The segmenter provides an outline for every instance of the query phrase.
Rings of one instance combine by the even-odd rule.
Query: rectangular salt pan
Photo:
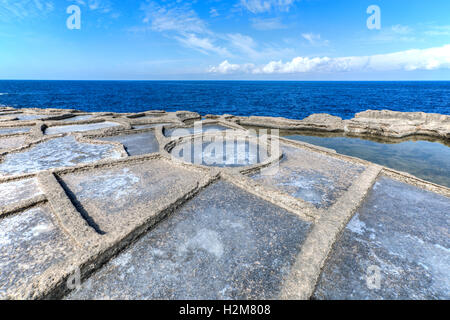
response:
[[[138,241],[107,264],[82,285],[80,290],[74,292],[67,298],[72,299],[272,299],[277,297],[283,285],[283,280],[289,273],[292,266],[311,225],[290,213],[225,182],[218,182],[203,191],[179,210],[158,225]]]
[[[21,287],[29,285],[33,282],[36,276],[40,275],[50,267],[66,259],[74,249],[66,236],[62,233],[53,220],[48,207],[44,206],[31,209],[24,212],[12,215],[0,220],[0,299],[7,299],[18,293]]]
[[[24,133],[29,132],[31,128],[27,127],[2,127],[4,128],[0,128],[0,135],[9,134]]]
[[[25,180],[20,180],[2,183],[0,185],[0,207],[2,207],[23,201],[28,200],[41,194],[42,193],[39,187],[36,179],[23,179]]]
[[[314,297],[320,299],[450,299],[450,239],[449,235],[450,225],[449,217],[450,209],[450,198],[446,197],[382,176],[374,186],[362,206],[348,224],[341,237],[335,245],[320,279]]]
[[[26,139],[26,137],[24,136],[20,136],[2,137],[0,135],[0,150],[3,149],[16,149],[21,147],[25,145]]]
[[[259,173],[250,177],[261,183],[272,187],[273,186],[294,197],[302,199],[311,203],[319,208],[325,208],[329,207],[349,188],[352,183],[364,170],[364,166],[338,159],[333,157],[309,150],[282,145],[283,158],[278,167],[271,171],[269,175]]]
[[[78,164],[95,162],[104,159],[117,159],[122,156],[120,152],[116,150],[116,147],[112,145],[97,144],[81,143],[76,141],[74,137],[68,136],[53,139],[36,145],[22,152],[7,154],[0,164],[0,175],[11,175],[35,172],[54,168],[74,166]]]
[[[77,116],[76,116],[62,120],[62,121],[67,122],[75,122],[80,121],[92,119],[93,115],[79,115]]]
[[[159,151],[159,144],[153,132],[148,132],[133,134],[122,135],[100,138],[97,140],[108,141],[114,141],[123,144],[127,152],[130,156],[147,154],[157,152]]]
[[[72,125],[60,126],[50,127],[45,130],[45,134],[48,135],[64,133],[76,132],[80,132],[87,131],[103,129],[113,127],[121,125],[120,124],[113,122],[103,122],[99,123],[89,124],[76,125]]]
[[[172,166],[168,162],[160,160],[154,160],[148,162],[131,165],[124,168],[117,168],[101,169],[91,172],[63,175],[62,179],[77,206],[81,208],[84,216],[99,233],[107,233],[122,229],[126,225],[135,220],[137,215],[153,215],[152,204],[171,203],[174,197],[181,196],[188,192],[196,186],[198,181],[202,178],[201,174],[176,166]]]

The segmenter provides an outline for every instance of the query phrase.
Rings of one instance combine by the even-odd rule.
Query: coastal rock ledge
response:
[[[339,117],[326,114],[313,114],[302,120],[295,120],[283,118],[265,117],[252,116],[250,117],[233,117],[240,125],[267,127],[268,128],[277,128],[285,130],[302,130],[322,132],[331,132],[344,133],[350,135],[366,135],[379,136],[391,138],[402,138],[415,135],[426,136],[444,139],[450,139],[450,116],[446,115],[425,113],[421,112],[400,112],[385,110],[380,111],[376,110],[369,110],[355,114],[355,118],[348,120],[344,120]]]
[[[302,120],[262,117],[245,117],[209,115],[204,117],[189,111],[168,112],[151,110],[137,114],[104,112],[92,113],[73,110],[0,108],[0,299],[222,299],[226,300],[299,299],[450,299],[450,241],[449,237],[450,189],[365,160],[340,154],[333,150],[269,134],[256,134],[247,127],[255,126],[294,130],[330,131],[398,137],[417,134],[449,139],[449,116],[383,111],[365,111],[350,120],[318,113]]]

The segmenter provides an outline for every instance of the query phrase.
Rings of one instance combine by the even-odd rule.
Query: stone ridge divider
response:
[[[302,219],[309,222],[315,222],[320,216],[320,211],[311,204],[301,199],[299,199],[270,187],[260,184],[248,177],[234,172],[225,172],[221,171],[221,178],[252,194],[284,209],[298,216]]]
[[[20,202],[7,205],[1,208],[0,209],[0,219],[2,219],[8,216],[34,207],[39,205],[40,204],[47,202],[47,198],[45,194],[40,194],[38,195],[33,197],[29,199],[20,201]]]
[[[365,198],[367,194],[375,182],[383,167],[373,165],[368,167],[352,185],[349,189],[336,203],[326,210],[321,210],[322,214],[315,224],[304,242],[290,273],[286,279],[279,298],[288,300],[309,299],[312,295],[326,260],[334,244],[345,227]]]

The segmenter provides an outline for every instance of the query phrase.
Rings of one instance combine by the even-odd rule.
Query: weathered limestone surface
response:
[[[186,110],[173,113],[152,110],[138,114],[94,113],[54,109],[20,109],[0,107],[0,299],[119,299],[273,299],[350,299],[354,298],[395,299],[450,299],[450,248],[449,237],[450,189],[373,163],[339,154],[332,150],[269,135],[255,135],[240,125],[257,126],[286,130],[322,131],[395,137],[418,134],[449,139],[449,116],[383,111],[369,111],[358,114],[352,120],[321,114],[298,120],[264,117],[204,116]],[[175,157],[176,152],[191,141],[200,141],[199,149],[183,148],[194,153],[191,158]],[[368,281],[368,267],[381,272],[381,286],[374,289]],[[81,277],[81,287],[75,288],[69,281],[75,273]],[[203,131],[196,130],[193,123],[202,119]],[[213,162],[219,158],[230,161],[218,166]],[[259,158],[261,150],[268,152],[265,158]],[[239,157],[245,161],[235,166]]]
[[[450,116],[435,114],[430,114],[419,112],[414,112],[406,113],[390,111],[375,111],[370,110],[356,114],[354,119],[350,120],[346,125],[346,132],[361,134],[373,134],[382,136],[398,138],[413,135],[421,135],[445,138],[450,138]]]
[[[304,130],[322,132],[341,132],[352,135],[370,134],[369,135],[399,138],[415,135],[421,135],[446,139],[450,139],[450,115],[430,114],[419,112],[399,112],[384,110],[381,111],[369,110],[356,114],[352,120],[343,120],[339,117],[333,116],[326,114],[314,114],[302,120],[294,120],[282,118],[264,117],[233,117],[232,119],[243,125],[276,128],[287,130]]]

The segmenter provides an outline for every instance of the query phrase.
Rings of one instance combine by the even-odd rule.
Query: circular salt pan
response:
[[[207,141],[203,140],[197,141],[189,139],[176,145],[170,152],[173,157],[182,161],[199,165],[218,167],[239,167],[256,165],[269,159],[266,149],[253,142],[244,139],[230,140],[219,139],[215,141]]]

